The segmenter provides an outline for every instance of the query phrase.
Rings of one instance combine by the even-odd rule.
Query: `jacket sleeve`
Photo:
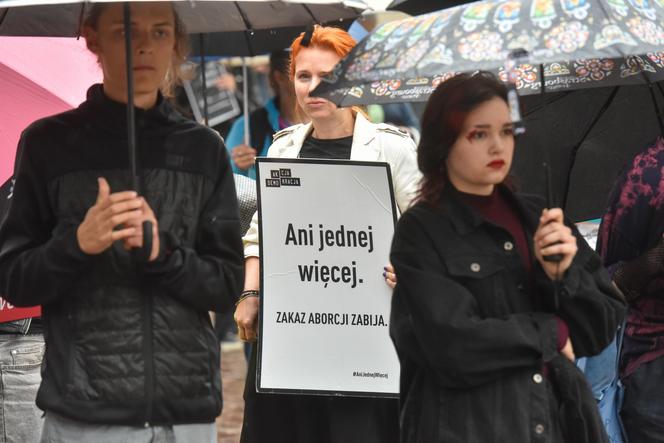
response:
[[[245,258],[252,257],[259,257],[259,233],[258,216],[258,212],[256,211],[253,216],[251,221],[250,226],[243,238],[244,254]]]
[[[22,136],[18,146],[15,170],[13,195],[8,205],[8,210],[0,225],[0,294],[15,306],[23,307],[49,303],[66,294],[71,285],[90,264],[92,258],[80,250],[76,234],[77,222],[55,229],[55,219],[49,201],[44,174],[33,157],[31,138],[26,130]]]
[[[557,325],[553,314],[533,312],[516,313],[500,318],[482,318],[475,297],[460,280],[451,276],[427,232],[427,227],[409,211],[403,215],[399,222],[392,245],[391,260],[396,270],[398,284],[394,292],[390,332],[399,354],[427,368],[441,386],[448,388],[469,388],[495,380],[516,369],[541,367],[542,361],[548,361],[556,355]]]
[[[392,176],[396,202],[400,212],[403,213],[409,208],[417,193],[421,179],[421,174],[417,165],[416,148],[411,136],[402,136],[383,133],[383,138],[381,142],[383,149],[389,152],[386,156],[390,164]]]
[[[195,308],[208,311],[225,312],[232,308],[243,287],[243,263],[240,221],[233,176],[226,150],[221,146],[218,179],[198,220],[198,230],[194,249],[180,245],[176,237],[169,233],[160,232],[160,256],[156,261],[144,265],[144,272],[150,283],[160,287],[174,297]]]
[[[612,281],[596,253],[591,249],[578,231],[571,223],[566,223],[571,226],[577,241],[578,251],[571,265],[557,284],[557,294],[555,285],[541,272],[537,274],[536,287],[541,296],[553,299],[557,298],[557,315],[567,323],[574,352],[577,357],[589,356],[598,354],[613,341],[618,327],[624,318],[626,311],[624,298]]]

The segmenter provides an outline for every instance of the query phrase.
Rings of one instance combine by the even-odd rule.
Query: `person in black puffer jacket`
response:
[[[0,228],[0,291],[14,306],[42,305],[47,350],[36,404],[46,412],[45,435],[50,424],[49,441],[67,440],[57,432],[68,426],[135,430],[163,426],[205,424],[205,435],[215,436],[214,421],[221,409],[219,348],[207,311],[229,311],[243,286],[243,254],[234,180],[223,140],[213,131],[187,119],[174,111],[159,90],[171,65],[178,63],[179,37],[184,34],[170,3],[133,4],[136,121],[139,171],[142,178],[142,196],[132,191],[128,161],[123,39],[115,36],[122,31],[122,4],[94,5],[83,29],[89,48],[97,55],[104,72],[104,84],[90,87],[87,100],[75,110],[37,121],[23,132],[17,156],[14,195],[6,218]],[[145,219],[154,222],[154,242],[149,261],[143,264],[133,259],[131,249],[142,245],[141,224]],[[90,441],[107,441],[93,433]],[[128,432],[125,441],[137,441]]]

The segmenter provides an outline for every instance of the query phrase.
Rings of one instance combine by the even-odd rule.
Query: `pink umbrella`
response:
[[[101,81],[102,75],[94,57],[87,49],[83,40],[63,38],[0,37],[0,116],[0,184],[12,175],[17,144],[22,130],[35,120],[73,108],[85,100],[85,93],[90,85]]]
[[[101,71],[97,64],[93,55],[87,51],[83,40],[68,38],[48,38],[0,37],[0,183],[4,182],[12,175],[17,145],[22,131],[35,120],[71,109],[84,101],[87,88],[92,84],[101,81]],[[36,316],[40,316],[40,308],[15,308],[0,297],[0,322]]]

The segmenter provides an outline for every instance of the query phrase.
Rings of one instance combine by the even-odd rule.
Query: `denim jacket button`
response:
[[[537,373],[533,375],[533,381],[538,384],[542,383],[543,379],[542,375],[538,373]]]
[[[541,434],[544,432],[544,426],[541,424],[537,424],[534,429],[536,434],[540,435]]]
[[[470,265],[470,269],[474,272],[479,272],[481,268],[479,264],[477,263],[473,263]]]
[[[514,247],[513,243],[509,241],[508,241],[504,243],[504,249],[507,251],[512,251]]]

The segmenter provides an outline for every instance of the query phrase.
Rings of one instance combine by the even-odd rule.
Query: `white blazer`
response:
[[[357,161],[372,161],[387,162],[390,166],[396,202],[400,212],[404,211],[409,207],[419,188],[421,175],[417,167],[416,148],[412,138],[406,133],[390,125],[384,124],[374,124],[368,121],[361,113],[357,113],[354,128],[350,160]],[[274,134],[273,143],[269,148],[267,156],[277,158],[297,158],[304,142],[313,129],[312,123],[292,126]],[[259,257],[259,241],[258,216],[255,212],[248,230],[243,238],[245,257]]]

